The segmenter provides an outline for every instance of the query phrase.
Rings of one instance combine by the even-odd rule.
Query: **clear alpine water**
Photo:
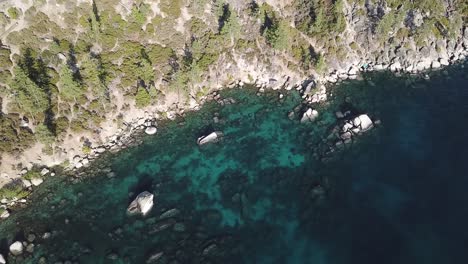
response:
[[[283,100],[278,99],[278,92],[269,92],[259,97],[253,89],[229,89],[222,92],[223,98],[233,98],[235,103],[222,106],[214,102],[206,104],[201,110],[160,126],[157,135],[145,137],[142,144],[98,160],[75,178],[57,176],[46,181],[31,197],[32,205],[17,211],[8,219],[0,223],[1,253],[8,256],[8,246],[17,239],[25,241],[30,233],[36,234],[34,252],[15,258],[9,257],[9,263],[191,263],[413,263],[466,263],[468,235],[468,122],[468,71],[461,65],[430,74],[430,79],[413,76],[395,76],[389,73],[366,73],[364,80],[344,82],[330,89],[329,102],[318,107],[319,117],[315,122],[300,124],[298,114],[291,120],[287,115],[301,104],[301,96],[295,91],[286,92]],[[335,112],[350,110],[354,114],[366,113],[382,124],[355,138],[353,142],[329,152],[332,130],[342,122],[335,117]],[[126,215],[127,206],[142,190],[155,193],[155,206],[146,217]],[[224,137],[220,142],[200,147],[196,143],[197,137],[213,130],[223,131]],[[220,122],[212,121],[215,115]],[[108,177],[111,170],[115,177]]]

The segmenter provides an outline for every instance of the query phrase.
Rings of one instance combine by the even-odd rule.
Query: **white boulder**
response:
[[[348,74],[351,75],[357,75],[357,74],[359,71],[357,67],[353,66],[349,69]]]
[[[6,264],[6,261],[4,257],[2,257],[4,256],[0,254],[0,264]]]
[[[22,254],[24,249],[23,244],[19,241],[17,241],[10,245],[9,249],[12,255],[17,256]]]
[[[140,214],[145,215],[152,209],[153,205],[153,201],[154,195],[146,191],[144,191],[137,196],[134,201],[132,201],[126,211],[130,214]]]
[[[10,215],[9,211],[5,209],[2,210],[4,210],[0,215],[0,219],[5,219],[9,217]]]
[[[145,131],[146,134],[151,135],[155,134],[157,132],[157,128],[153,126],[150,126],[146,128]]]
[[[394,72],[397,71],[401,70],[402,67],[400,62],[398,61],[394,62],[394,63],[390,65],[390,70]]]
[[[354,117],[353,124],[356,128],[357,127],[361,124],[361,119],[359,117],[356,117],[355,119]]]
[[[83,163],[79,162],[75,163],[75,168],[79,169],[79,168],[83,167]]]
[[[198,145],[203,145],[209,143],[214,143],[218,142],[221,136],[223,135],[222,132],[216,131],[217,132],[213,132],[206,136],[199,137],[197,141]]]
[[[301,123],[310,122],[312,122],[318,117],[319,113],[315,109],[309,108],[303,115],[303,117],[301,119]]]
[[[27,188],[31,187],[32,184],[29,180],[23,179],[21,180],[24,187]]]
[[[46,175],[50,172],[49,169],[45,168],[43,168],[40,173],[42,175],[40,176],[45,176]]]
[[[361,131],[365,132],[373,127],[373,123],[371,119],[370,119],[368,115],[364,114],[363,114],[359,116],[358,116],[360,123]]]
[[[43,183],[43,179],[38,177],[34,178],[32,178],[31,181],[32,185],[37,186],[38,186]]]
[[[449,65],[449,61],[445,58],[443,58],[439,59],[439,61],[440,65],[444,66],[448,66]]]
[[[440,63],[437,61],[433,61],[431,67],[434,69],[440,68],[441,67],[441,63]]]
[[[342,132],[346,132],[351,129],[353,128],[353,124],[348,122],[346,122],[343,126],[342,128]]]

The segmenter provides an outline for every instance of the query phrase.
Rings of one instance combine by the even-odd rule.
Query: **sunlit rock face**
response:
[[[154,200],[154,195],[146,191],[141,193],[134,199],[127,209],[128,214],[140,214],[144,216],[152,209],[154,203],[153,198]]]

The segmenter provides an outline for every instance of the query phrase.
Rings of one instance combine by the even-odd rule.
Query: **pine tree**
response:
[[[15,75],[10,86],[14,95],[14,102],[18,109],[26,114],[28,114],[34,119],[39,119],[39,117],[43,116],[49,107],[49,100],[46,92],[30,79],[26,74],[20,67],[15,67]]]

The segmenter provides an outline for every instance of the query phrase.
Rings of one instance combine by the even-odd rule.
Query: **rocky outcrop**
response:
[[[215,131],[217,132],[213,132],[206,136],[201,136],[203,137],[198,138],[197,143],[199,146],[204,145],[210,143],[214,143],[219,142],[219,141],[223,135],[223,133],[219,131]]]
[[[157,128],[152,126],[149,127],[148,126],[145,130],[145,133],[149,135],[152,135],[156,133],[157,132]]]
[[[146,191],[140,193],[130,204],[127,209],[127,212],[132,215],[135,214],[140,214],[144,216],[152,209],[154,203],[153,201],[154,195]]]
[[[1,208],[0,206],[0,219],[5,219],[9,217],[10,215],[9,211],[7,210],[9,209]]]
[[[303,114],[303,115],[300,122],[303,123],[311,122],[315,121],[315,120],[319,115],[318,111],[314,109],[310,108]]]
[[[35,186],[38,186],[43,183],[43,179],[41,178],[32,178],[31,180],[31,184]]]
[[[346,121],[343,125],[339,134],[339,137],[342,142],[339,142],[338,145],[342,143],[343,142],[345,143],[349,143],[354,136],[365,132],[373,128],[374,124],[370,118],[367,114],[362,114],[352,119]]]
[[[24,249],[22,242],[18,241],[17,241],[10,245],[9,249],[11,254],[15,256],[18,256],[22,254]]]

